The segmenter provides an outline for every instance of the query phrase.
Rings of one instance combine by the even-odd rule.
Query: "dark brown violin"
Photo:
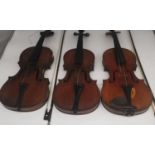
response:
[[[101,93],[103,104],[107,110],[108,110],[113,113],[123,115],[129,116],[139,114],[144,112],[148,109],[151,104],[152,100],[152,96],[149,88],[145,85],[144,80],[140,80],[135,76],[134,72],[136,69],[136,58],[134,53],[133,53],[129,50],[121,47],[117,37],[117,35],[115,31],[110,31],[108,34],[112,35],[114,42],[114,48],[112,48],[104,52],[103,57],[103,63],[105,70],[109,72],[110,76],[108,80],[104,80],[103,87]]]
[[[53,61],[53,55],[52,51],[48,48],[46,47],[42,47],[45,38],[50,36],[54,34],[53,33],[52,31],[46,30],[48,31],[41,32],[40,34],[41,36],[36,46],[28,48],[22,52],[19,62],[20,69],[16,75],[12,77],[9,77],[8,81],[3,85],[0,91],[0,99],[3,105],[9,109],[17,111],[32,111],[37,109],[44,105],[48,98],[49,94],[49,80],[46,78],[44,78],[44,74],[46,69],[49,69]]]
[[[79,33],[74,33],[74,35],[78,35],[78,39],[77,48],[67,51],[65,55],[64,56],[64,68],[67,72],[65,78],[59,81],[54,90],[53,97],[53,101],[55,105],[60,111],[71,114],[85,114],[90,112],[96,109],[99,103],[100,99],[100,93],[95,81],[90,78],[89,72],[93,70],[94,62],[94,54],[90,51],[86,49],[83,49],[83,36],[89,36],[89,34],[84,32],[83,30],[80,30]]]

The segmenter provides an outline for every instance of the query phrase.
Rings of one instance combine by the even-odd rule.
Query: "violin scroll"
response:
[[[45,30],[47,31],[40,32],[40,35],[43,37],[49,37],[54,35],[54,32],[50,30]]]
[[[87,37],[91,36],[90,35],[89,33],[84,33],[84,30],[79,30],[79,33],[75,32],[74,33],[75,36],[80,36],[81,35]]]
[[[111,30],[108,32],[106,32],[106,36],[111,35],[113,35],[113,33],[118,34],[122,33],[119,31]]]

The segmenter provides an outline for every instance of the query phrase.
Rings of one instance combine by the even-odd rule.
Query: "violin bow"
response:
[[[141,62],[136,48],[132,35],[130,29],[129,32],[128,30],[129,34],[133,48],[135,52],[139,66],[140,66],[141,72],[145,80],[145,81],[151,92],[152,97],[153,101],[152,106],[154,113],[154,117],[155,115],[155,98],[152,90],[149,83],[145,73]]]
[[[62,52],[63,44],[65,36],[66,31],[64,29],[62,36],[60,48],[58,51],[59,51],[56,58],[56,62],[54,67],[55,69],[54,68],[54,73],[51,80],[50,93],[46,108],[44,116],[44,120],[47,120],[48,121],[48,125],[50,125],[51,121],[52,112],[53,108],[53,104],[54,104],[52,99],[55,85],[56,85],[57,81],[58,74],[60,63]]]

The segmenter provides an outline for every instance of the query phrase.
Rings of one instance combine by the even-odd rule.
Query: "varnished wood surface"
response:
[[[155,120],[151,106],[144,114],[131,117],[118,116],[107,111],[100,103],[96,110],[91,113],[86,115],[76,116],[71,115],[62,113],[57,110],[55,106],[53,107],[51,124],[155,124]],[[18,71],[19,67],[17,63],[22,50],[28,47],[35,45],[37,39],[39,35],[38,31],[16,31],[13,37],[9,43],[0,62],[0,69],[1,73],[0,80],[0,86],[2,86],[9,76],[13,75]],[[91,74],[92,79],[97,79],[97,86],[101,89],[103,83],[103,79],[108,79],[109,76],[107,72],[105,72],[102,63],[102,59],[103,51],[113,47],[113,43],[111,37],[107,37],[104,35],[106,31],[88,31],[91,35],[84,42],[84,48],[89,49],[94,52],[95,56],[95,63],[94,70]],[[142,62],[147,76],[154,94],[155,94],[155,77],[154,68],[155,62],[153,61],[155,58],[155,41],[154,34],[150,31],[132,31],[133,36]],[[7,109],[0,103],[0,124],[47,124],[47,122],[43,120],[44,113],[46,107],[44,106],[40,109],[34,112],[24,113],[20,113],[11,111]],[[73,36],[73,31],[67,31],[66,34],[62,54],[59,72],[58,75],[58,79],[62,79],[66,73],[63,68],[63,56],[66,51],[70,49],[75,47],[77,43],[77,38]],[[54,57],[55,57],[59,48],[60,39],[62,34],[61,31],[56,31],[54,36],[49,40],[45,41],[44,45],[51,48],[54,52]],[[130,49],[132,52],[133,50],[127,31],[122,31],[122,33],[118,36],[121,43],[121,46]],[[52,76],[55,63],[54,62],[50,70],[46,72],[45,77],[47,77],[52,81],[51,74]],[[139,69],[138,66],[135,73],[139,78],[143,78]],[[51,93],[50,98],[51,100]]]
[[[53,111],[51,124],[154,124],[154,120],[155,120],[153,113],[152,107],[149,108],[148,111],[143,114],[134,116],[135,117],[126,117],[113,114],[106,110],[101,103],[100,103],[99,107],[93,112],[89,114],[80,116],[76,116],[60,113],[54,106]],[[93,79],[97,79],[97,83],[99,88],[102,89],[103,79],[108,79],[109,76],[107,72],[104,71],[104,68],[102,64],[102,60],[103,51],[105,51],[108,49],[113,47],[113,43],[111,37],[106,37],[105,34],[106,31],[88,31],[91,35],[85,40],[84,47],[85,48],[89,49],[94,52],[95,56],[95,63],[94,70],[95,71],[91,72],[91,76]],[[64,43],[62,56],[68,49],[73,48],[76,46],[77,39],[72,35],[74,31],[67,31]],[[122,33],[118,35],[119,39],[121,43],[121,46],[130,50],[133,51],[133,48],[131,44],[129,36],[127,31],[122,31]],[[65,73],[63,69],[63,58],[61,58],[60,71],[59,69],[58,79],[62,79],[64,77]],[[138,66],[135,72],[136,76],[141,79],[143,78],[140,70]],[[148,61],[146,57],[145,61]],[[152,39],[154,38],[149,38]],[[154,55],[155,57],[155,52]],[[145,66],[145,62],[144,63]]]

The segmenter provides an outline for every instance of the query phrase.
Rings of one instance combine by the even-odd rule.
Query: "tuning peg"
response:
[[[91,35],[88,33],[83,34],[87,37],[89,37]]]
[[[110,30],[110,31],[105,34],[108,35],[112,35],[112,33],[117,33],[115,34],[122,33],[120,31]]]
[[[84,30],[79,30],[79,33],[75,32],[74,33],[75,36],[80,35],[82,35],[88,37],[89,35],[89,33],[84,33]]]

